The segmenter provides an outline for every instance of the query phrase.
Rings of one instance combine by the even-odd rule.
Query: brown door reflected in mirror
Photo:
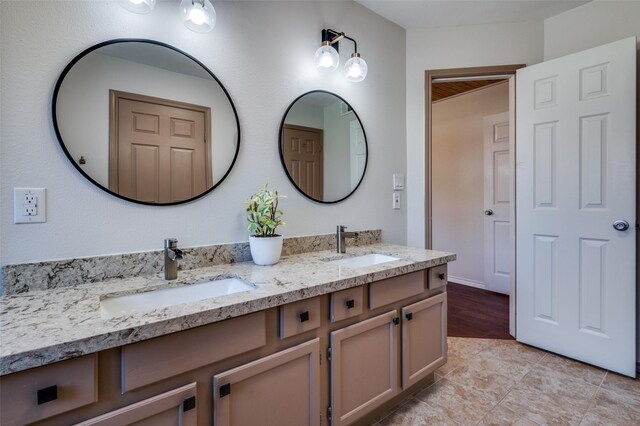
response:
[[[150,203],[172,203],[190,199],[206,191],[211,185],[211,144],[206,143],[210,138],[210,108],[181,102],[111,90],[109,174],[109,189],[122,196]]]
[[[308,194],[317,199],[322,199],[323,195],[323,155],[322,151],[323,139],[323,130],[319,129],[290,125],[283,125],[283,142],[282,151],[284,160],[289,174],[295,183],[304,193]]]

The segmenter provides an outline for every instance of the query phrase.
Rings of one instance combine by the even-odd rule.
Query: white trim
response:
[[[457,284],[465,285],[468,286],[481,289],[486,290],[486,287],[484,283],[480,281],[472,280],[454,276],[450,275],[448,275],[448,281]]]

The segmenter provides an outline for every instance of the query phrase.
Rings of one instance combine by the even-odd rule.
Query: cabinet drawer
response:
[[[425,289],[425,285],[424,280],[425,274],[423,270],[395,277],[372,283],[369,286],[369,305],[370,309],[375,309],[412,296],[418,295],[423,293]]]
[[[266,342],[266,323],[265,310],[255,313],[141,342],[128,345],[122,347],[122,389],[123,393],[218,361],[264,346]]]
[[[97,353],[19,372],[0,377],[0,424],[12,425],[29,423],[40,420],[90,404],[97,401]]]
[[[331,294],[331,301],[330,314],[331,322],[336,322],[356,316],[357,316],[363,313],[364,304],[363,287],[356,287],[335,292]]]
[[[303,333],[320,327],[321,316],[320,297],[314,297],[285,305],[280,308],[280,337],[283,339]]]
[[[442,287],[447,285],[447,264],[436,266],[428,269],[427,274],[428,278],[428,287],[430,290]]]

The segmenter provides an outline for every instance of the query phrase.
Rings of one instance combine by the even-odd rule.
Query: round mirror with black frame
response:
[[[328,204],[341,202],[354,193],[362,181],[367,166],[368,152],[367,140],[361,121],[352,106],[340,96],[324,90],[313,90],[302,95],[294,100],[285,113],[280,126],[279,143],[280,158],[289,179],[302,194],[315,201]]]
[[[55,86],[52,103],[53,124],[59,143],[71,163],[93,184],[122,199],[146,205],[173,205],[194,200],[212,191],[228,176],[238,156],[240,141],[240,124],[235,107],[228,93],[216,76],[198,60],[177,48],[161,42],[143,39],[117,39],[103,42],[88,48],[73,59],[64,69]]]

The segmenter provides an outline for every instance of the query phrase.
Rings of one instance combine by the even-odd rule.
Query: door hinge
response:
[[[333,348],[329,347],[327,349],[327,361],[332,361],[332,349]]]
[[[330,404],[327,408],[327,421],[330,422],[332,421],[332,408]]]
[[[230,394],[231,392],[231,384],[229,383],[219,387],[219,397],[221,398],[226,396]]]
[[[319,354],[319,364],[322,365],[322,354]]]

